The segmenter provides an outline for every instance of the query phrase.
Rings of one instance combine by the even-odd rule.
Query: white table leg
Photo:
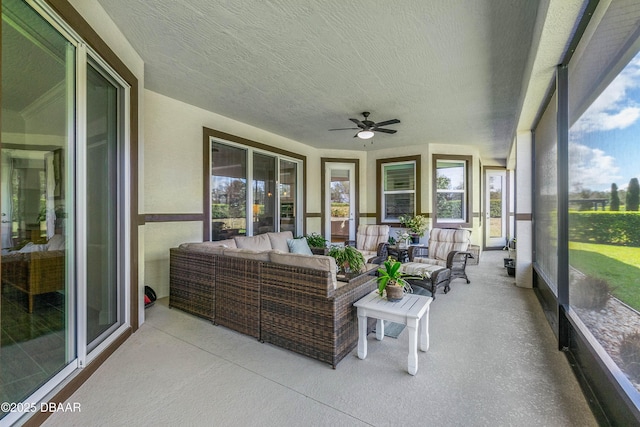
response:
[[[419,333],[420,349],[422,351],[427,351],[430,345],[429,336],[429,306],[426,311],[420,320],[420,329]]]
[[[412,375],[416,375],[418,368],[418,357],[417,353],[418,331],[418,320],[414,318],[408,318],[407,321],[407,326],[409,333],[409,344],[408,367],[408,373]]]
[[[358,357],[361,359],[365,359],[367,355],[367,315],[361,315],[358,309],[358,328],[359,332],[358,341]]]
[[[376,339],[380,341],[382,341],[384,337],[384,321],[381,319],[377,319],[376,326]]]

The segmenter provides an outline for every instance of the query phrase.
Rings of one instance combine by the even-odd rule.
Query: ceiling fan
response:
[[[394,134],[398,130],[387,129],[381,128],[384,126],[400,123],[400,120],[394,119],[384,121],[376,123],[368,119],[370,112],[363,112],[364,120],[361,120],[353,118],[348,118],[359,127],[353,128],[345,128],[329,129],[330,131],[341,130],[360,130],[354,137],[358,137],[362,139],[368,139],[373,137],[375,132],[381,132],[390,134]]]

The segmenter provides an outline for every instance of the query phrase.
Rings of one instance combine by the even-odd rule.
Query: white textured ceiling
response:
[[[409,0],[392,2],[387,0],[337,0],[313,1],[291,0],[214,1],[208,0],[98,0],[145,61],[145,88],[315,147],[333,149],[373,149],[429,143],[480,145],[484,162],[504,161],[516,131],[532,58],[531,45],[538,47],[536,31],[542,24],[536,21],[540,0]],[[398,118],[402,122],[388,127],[399,130],[393,135],[377,133],[371,145],[353,137],[354,131],[327,131],[331,128],[351,127],[350,117],[360,118],[361,111],[370,111],[373,122]],[[546,72],[538,90],[541,100],[552,76]],[[564,24],[572,29],[573,22]]]

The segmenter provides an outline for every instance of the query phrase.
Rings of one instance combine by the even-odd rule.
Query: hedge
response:
[[[640,247],[640,213],[634,212],[627,212],[596,211],[592,212],[569,212],[569,237],[571,241],[591,243],[631,246]]]

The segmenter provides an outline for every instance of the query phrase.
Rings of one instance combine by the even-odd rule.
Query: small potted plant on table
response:
[[[408,215],[404,216],[404,215],[399,217],[399,220],[402,226],[403,227],[408,229],[414,243],[419,243],[419,238],[423,236],[428,227],[428,220],[425,216],[417,215],[412,217]]]
[[[415,278],[406,275],[400,271],[401,263],[390,258],[384,262],[384,268],[379,268],[377,281],[378,285],[378,292],[381,297],[386,290],[386,296],[388,301],[400,301],[404,296],[405,292],[411,293],[413,291],[409,283],[404,279]]]

